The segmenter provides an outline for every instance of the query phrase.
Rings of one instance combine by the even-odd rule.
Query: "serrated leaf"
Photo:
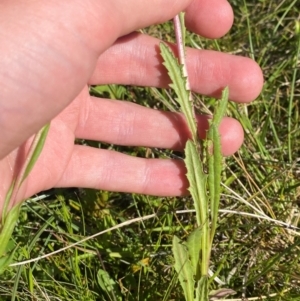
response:
[[[174,236],[173,239],[173,252],[174,256],[175,264],[174,266],[176,271],[178,274],[178,278],[184,292],[185,298],[186,301],[194,301],[194,285],[195,283],[193,277],[193,271],[190,260],[189,259],[189,253],[186,246],[185,245],[181,243],[178,237]]]
[[[197,124],[194,115],[193,103],[189,100],[190,92],[186,88],[186,78],[184,77],[183,70],[182,66],[181,66],[171,50],[166,44],[160,43],[161,54],[164,60],[164,64],[168,71],[172,84],[169,85],[175,92],[177,96],[176,100],[177,100],[186,119],[194,141],[197,141]]]
[[[33,145],[34,143],[34,148],[32,154],[31,154],[28,162],[26,162],[26,165],[25,170],[19,185],[21,185],[24,180],[26,179],[33,168],[37,160],[40,155],[45,143],[46,139],[50,126],[50,124],[47,124],[40,130],[34,139]]]
[[[186,245],[188,249],[192,268],[193,270],[194,279],[197,281],[200,279],[200,261],[199,263],[200,257],[200,253],[202,245],[202,240],[201,242],[202,236],[202,231],[201,227],[198,227],[191,233],[189,235],[186,242]]]
[[[213,119],[212,119],[214,124],[218,127],[220,124],[225,114],[228,103],[229,93],[229,88],[227,87],[225,87],[222,92],[222,96],[221,99],[218,104],[217,108],[214,113]]]

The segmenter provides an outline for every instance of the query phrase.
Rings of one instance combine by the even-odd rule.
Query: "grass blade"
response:
[[[0,258],[6,251],[7,246],[12,234],[16,223],[17,223],[21,204],[20,204],[13,207],[6,216],[5,221],[2,225],[1,227],[0,234]]]
[[[25,165],[24,171],[23,174],[21,172],[21,176],[20,181],[17,188],[19,188],[23,181],[26,179],[33,168],[37,160],[40,155],[45,143],[46,139],[50,126],[50,124],[46,124],[36,135],[29,151],[28,159]]]
[[[8,209],[9,204],[14,190],[15,185],[15,181],[13,181],[10,186],[8,192],[7,192],[5,197],[3,210],[2,213],[2,221],[1,219],[2,226],[5,222],[5,221]],[[2,230],[2,227],[1,228]]]

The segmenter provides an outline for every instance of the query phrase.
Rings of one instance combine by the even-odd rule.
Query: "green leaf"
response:
[[[5,198],[0,229],[0,270],[3,271],[9,264],[13,256],[14,251],[9,255],[4,255],[7,250],[8,245],[15,226],[18,220],[20,211],[21,203],[8,210],[9,205],[12,200],[13,195],[20,187],[22,183],[27,177],[31,171],[35,164],[42,150],[49,130],[50,124],[48,124],[41,129],[35,137],[33,141],[29,152],[29,156],[27,160],[26,160],[24,172],[20,174],[20,178],[14,179],[10,186]]]
[[[1,221],[4,225],[6,217],[9,204],[15,187],[15,181],[12,181],[12,182],[7,193],[6,194],[4,202],[4,205],[2,213],[2,220],[3,221]],[[2,225],[0,228],[0,232],[2,227]]]
[[[20,186],[25,179],[26,179],[33,168],[37,160],[41,153],[45,143],[46,139],[50,126],[50,124],[47,124],[38,132],[34,139],[32,146],[32,152],[29,156],[29,160],[26,164],[25,170],[19,185]]]
[[[207,175],[203,171],[203,166],[199,156],[197,146],[189,139],[186,144],[185,151],[186,156],[185,160],[185,164],[187,169],[187,177],[190,185],[189,190],[191,193],[193,199],[196,212],[196,216],[198,225],[202,229],[201,246],[202,251],[201,256],[202,257],[201,264],[201,275],[207,275],[209,263],[210,255],[209,217],[208,204],[208,197],[206,193],[206,189]]]
[[[176,100],[177,100],[186,119],[194,141],[197,141],[197,123],[194,114],[194,110],[192,102],[189,100],[190,92],[186,88],[186,79],[183,74],[183,67],[181,66],[171,50],[166,44],[160,43],[161,54],[164,60],[164,64],[167,69],[172,82],[170,86],[175,92],[177,96]]]
[[[3,255],[0,259],[0,275],[7,269],[12,262],[14,257],[15,252],[17,249],[18,248],[14,248],[13,250],[4,256]]]
[[[206,181],[207,175],[203,171],[203,167],[196,145],[190,140],[188,140],[185,147],[185,154],[186,158],[184,159],[187,170],[187,176],[189,183],[189,190],[192,196],[194,203],[197,218],[198,226],[202,226],[203,223],[207,221],[208,215],[208,205],[206,191]]]
[[[194,301],[194,285],[195,283],[193,277],[193,271],[190,260],[189,259],[189,253],[186,246],[180,242],[179,238],[175,236],[173,238],[173,251],[175,262],[175,266],[174,264],[175,269],[178,274],[178,276],[179,280],[184,292],[185,298],[186,301]]]
[[[101,288],[107,295],[109,299],[114,300],[122,300],[121,294],[115,281],[112,279],[107,271],[100,269],[99,269],[97,273],[97,278],[98,284]]]
[[[218,127],[220,124],[225,114],[228,103],[229,93],[229,88],[227,87],[226,86],[222,92],[222,96],[221,100],[220,100],[216,110],[214,113],[213,119],[212,119],[214,124]]]
[[[200,278],[200,263],[199,261],[200,257],[200,253],[202,245],[202,228],[198,227],[190,234],[189,235],[186,242],[186,245],[188,249],[192,268],[195,279],[197,282]]]
[[[7,251],[7,247],[15,226],[18,220],[21,204],[18,204],[12,208],[6,216],[5,221],[2,225],[0,232],[0,257]]]
[[[208,301],[208,280],[207,276],[204,276],[198,281],[197,286],[196,293],[196,297],[195,301]]]
[[[221,175],[223,163],[222,161],[221,144],[221,140],[219,132],[219,127],[222,120],[225,114],[228,102],[228,97],[229,91],[227,86],[222,93],[222,99],[220,100],[215,112],[213,119],[210,122],[210,126],[207,135],[206,152],[208,160],[208,184],[211,213],[212,226],[211,227],[211,239],[212,241],[216,230],[221,191]],[[213,155],[210,153],[213,152]]]
[[[222,158],[220,137],[218,129],[213,122],[210,126],[209,130],[207,147],[208,165],[208,181],[209,195],[211,210],[211,216],[212,220],[216,219],[217,217],[220,199],[221,185]],[[209,154],[213,149],[213,155]]]
[[[108,273],[105,271],[101,269],[99,269],[97,273],[97,277],[98,283],[102,290],[109,292],[112,291],[112,287],[115,283],[110,277]]]

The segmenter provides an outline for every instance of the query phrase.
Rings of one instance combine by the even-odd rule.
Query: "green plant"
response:
[[[209,266],[212,244],[217,226],[218,211],[219,207],[221,186],[222,157],[221,152],[220,136],[218,131],[221,120],[225,113],[228,101],[228,88],[224,89],[219,105],[213,117],[209,122],[209,127],[206,138],[204,143],[200,143],[197,132],[197,126],[195,110],[186,69],[184,43],[185,37],[184,14],[182,13],[174,18],[174,23],[179,56],[179,63],[169,47],[162,43],[160,47],[164,63],[172,82],[170,86],[175,92],[177,96],[177,100],[186,119],[192,138],[187,141],[185,148],[185,163],[187,170],[187,176],[189,183],[189,189],[192,196],[196,213],[197,223],[197,227],[188,237],[186,242],[182,242],[177,236],[174,236],[173,243],[173,250],[175,262],[175,268],[178,274],[179,280],[183,289],[186,301],[205,301],[217,294],[225,296],[235,292],[228,289],[209,293],[209,284],[208,280],[209,272]]]
[[[43,149],[50,126],[50,124],[47,124],[36,134],[33,140],[31,145],[25,162],[20,172],[13,181],[10,186],[5,198],[3,211],[1,220],[0,221],[0,274],[7,268],[13,259],[14,253],[16,249],[12,250],[8,250],[9,248],[9,242],[16,224],[18,220],[19,216],[20,209],[22,202],[17,203],[10,209],[11,204],[14,204],[15,198],[23,182],[27,178],[34,166]]]

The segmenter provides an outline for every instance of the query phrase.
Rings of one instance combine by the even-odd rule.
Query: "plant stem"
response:
[[[178,56],[179,62],[182,67],[183,76],[186,78],[186,90],[189,91],[189,100],[192,104],[194,103],[188,74],[187,69],[186,59],[185,46],[185,29],[184,22],[183,17],[184,19],[184,13],[180,13],[173,18],[174,27],[176,40]],[[195,138],[193,135],[193,139],[200,151],[200,147],[198,141],[198,135],[197,132]],[[193,105],[193,117],[196,123],[197,123],[196,115],[195,110]]]
[[[210,248],[209,225],[208,202],[205,192],[205,182],[203,187],[199,188],[203,190],[203,194],[202,194],[204,198],[203,203],[201,199],[194,200],[196,203],[204,205],[200,212],[198,219],[198,227],[202,228],[201,244],[202,245],[201,260],[201,276],[208,276],[208,271],[210,256]],[[192,104],[193,110],[193,119],[197,125],[197,122],[194,104],[193,98],[192,96],[189,78],[187,70],[186,58],[185,47],[185,38],[184,13],[180,13],[173,18],[176,39],[178,55],[179,62],[182,67],[182,73],[186,80],[186,90],[189,91],[189,100]],[[198,154],[195,156],[199,156],[201,151],[197,129],[195,133],[192,138],[197,150]]]
[[[190,91],[191,91],[189,79],[186,64],[185,45],[185,35],[183,32],[184,29],[182,27],[180,18],[181,18],[180,14],[179,14],[175,16],[173,20],[174,24],[175,33],[177,48],[179,61],[182,66],[183,70],[183,74],[185,78],[186,76],[186,89]]]

